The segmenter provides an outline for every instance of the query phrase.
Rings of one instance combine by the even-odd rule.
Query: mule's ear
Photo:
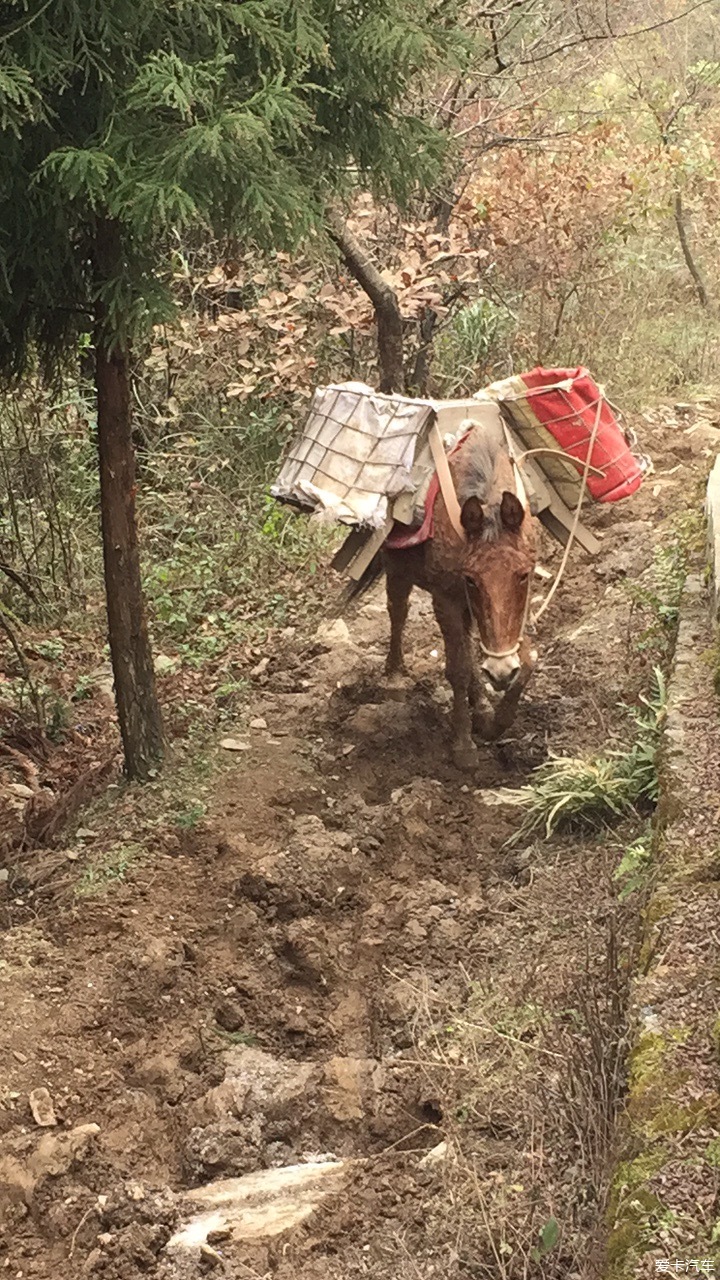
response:
[[[475,496],[471,496],[464,503],[461,510],[461,523],[468,536],[478,535],[481,531],[484,523],[485,517],[482,505],[479,499]]]
[[[504,526],[509,530],[513,532],[518,532],[522,524],[525,514],[525,510],[522,503],[518,497],[509,491],[504,491],[502,497],[500,511],[501,519]]]

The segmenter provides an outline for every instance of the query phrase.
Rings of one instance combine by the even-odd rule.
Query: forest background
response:
[[[410,11],[389,5],[367,63],[387,80],[394,64],[403,66],[402,91],[392,106],[427,132],[411,163],[377,139],[378,171],[343,154],[324,213],[310,219],[300,240],[278,234],[215,235],[163,212],[167,250],[154,272],[174,303],[145,336],[128,347],[142,573],[166,735],[181,752],[238,714],[251,673],[277,638],[312,622],[329,589],[327,564],[336,533],[275,506],[267,486],[318,382],[355,378],[415,394],[454,397],[526,367],[588,365],[616,403],[629,410],[703,394],[714,380],[720,342],[717,308],[720,21],[715,3],[570,4],[557,0],[492,0],[439,10],[432,49]],[[79,324],[51,372],[30,353],[0,407],[0,729],[6,751],[37,743],[58,757],[58,793],[37,820],[36,838],[82,801],[118,756],[105,611],[97,454],[96,334]],[[22,115],[34,110],[27,83],[3,80],[5,139],[22,136]],[[62,158],[55,166],[66,190],[81,179]]]

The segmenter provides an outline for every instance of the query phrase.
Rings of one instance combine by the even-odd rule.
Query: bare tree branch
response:
[[[707,308],[709,304],[708,296],[705,284],[693,256],[687,235],[681,193],[677,190],[674,201],[674,218],[684,259],[694,283],[698,298],[703,308]]]
[[[383,277],[373,260],[368,250],[351,231],[344,220],[336,212],[327,215],[327,223],[329,234],[338,247],[350,272],[374,304],[377,326],[377,341],[380,370],[379,391],[386,393],[403,390],[404,379],[403,336],[402,318],[396,293]]]
[[[716,2],[716,0],[695,0],[697,1],[681,13],[646,26],[613,33],[609,31],[595,34],[588,33],[574,40],[569,41],[537,56],[525,59],[518,59],[514,66],[533,65],[547,60],[571,49],[591,43],[613,41],[634,38],[680,22],[698,10]]]

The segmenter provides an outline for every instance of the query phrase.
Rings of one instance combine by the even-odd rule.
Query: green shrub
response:
[[[656,804],[658,793],[657,757],[665,715],[667,695],[665,678],[660,668],[654,668],[652,694],[641,698],[641,706],[630,710],[636,726],[636,736],[630,748],[585,758],[563,757],[550,759],[535,771],[533,782],[519,794],[527,814],[517,837],[539,830],[548,838],[557,830],[572,827],[600,827],[633,810],[647,811]]]

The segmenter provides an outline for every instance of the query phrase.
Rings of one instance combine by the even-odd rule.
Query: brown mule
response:
[[[453,759],[460,768],[473,768],[478,752],[472,738],[473,726],[487,739],[498,738],[513,722],[521,695],[531,675],[537,656],[524,635],[533,570],[536,562],[536,523],[517,491],[515,470],[502,431],[493,432],[484,426],[473,428],[449,461],[466,537],[463,542],[452,526],[441,492],[435,500],[433,536],[419,545],[401,549],[384,548],[391,635],[386,671],[389,676],[405,672],[402,641],[412,587],[417,586],[431,594],[435,614],[445,642],[446,673],[453,691]],[[493,711],[483,705],[481,675],[501,696]],[[481,660],[478,672],[472,640],[477,639]]]

